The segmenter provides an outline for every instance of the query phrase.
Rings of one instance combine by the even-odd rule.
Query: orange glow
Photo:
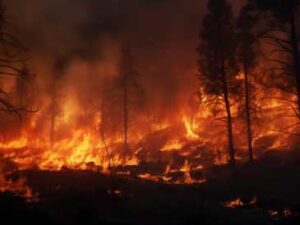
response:
[[[185,126],[186,132],[186,137],[190,139],[198,139],[199,137],[193,130],[193,125],[194,125],[192,121],[191,123],[189,122],[187,117],[183,117],[183,121]]]
[[[20,170],[33,168],[44,170],[59,170],[66,168],[77,170],[90,170],[103,173],[110,173],[110,165],[115,173],[130,176],[135,175],[140,178],[160,182],[180,184],[192,184],[206,182],[205,177],[198,175],[208,166],[228,164],[228,156],[226,130],[224,118],[224,110],[222,105],[214,103],[223,99],[203,94],[191,108],[186,99],[178,104],[177,112],[166,111],[156,117],[139,113],[130,120],[128,135],[128,152],[124,153],[124,139],[122,119],[118,121],[114,131],[106,130],[105,123],[102,117],[104,112],[97,106],[92,110],[82,107],[76,95],[70,90],[58,104],[60,111],[56,116],[53,126],[54,137],[50,138],[50,122],[49,109],[51,102],[49,97],[43,97],[45,106],[39,111],[25,117],[21,129],[6,136],[1,137],[0,148],[4,158],[14,163]],[[253,105],[257,106],[255,119],[253,123],[253,145],[255,157],[258,157],[267,150],[293,150],[300,140],[291,133],[297,132],[297,127],[292,125],[297,123],[297,118],[293,116],[294,108],[281,99],[287,99],[290,103],[296,98],[278,90],[266,91],[259,84],[254,82],[254,94]],[[247,147],[245,127],[245,121],[240,111],[244,101],[236,102],[232,98],[232,110],[234,118],[234,134],[236,149],[236,157],[238,161],[247,160]],[[131,171],[148,162],[161,163],[166,167],[160,174],[143,171],[136,175]],[[1,190],[15,189],[14,184],[22,189],[25,185],[19,183],[13,184],[0,179]],[[226,205],[231,206],[242,204],[238,198],[237,200]]]

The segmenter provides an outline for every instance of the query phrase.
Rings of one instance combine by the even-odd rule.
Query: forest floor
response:
[[[67,170],[55,171],[41,171],[37,170],[19,171],[13,176],[25,176],[29,185],[35,193],[39,193],[39,201],[33,202],[28,202],[8,192],[0,193],[0,215],[1,221],[10,221],[6,224],[22,224],[83,225],[101,224],[106,225],[230,225],[245,225],[300,224],[300,152],[275,152],[266,154],[263,158],[251,164],[238,164],[237,171],[233,176],[231,169],[226,166],[214,166],[206,171],[207,182],[202,184],[186,185],[175,185],[159,183],[126,176],[118,176],[114,177],[115,194],[111,195],[108,190],[111,185],[110,177],[95,172]]]

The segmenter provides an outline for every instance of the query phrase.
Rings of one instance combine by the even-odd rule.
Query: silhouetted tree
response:
[[[119,75],[116,77],[112,77],[105,82],[107,84],[103,87],[102,96],[102,130],[110,130],[114,131],[115,126],[117,129],[121,123],[123,126],[122,133],[124,142],[124,157],[129,153],[129,132],[130,124],[134,119],[135,115],[134,114],[141,109],[144,99],[144,91],[140,82],[140,76],[136,68],[135,60],[132,54],[130,46],[128,44],[124,44],[121,49],[121,53],[119,69]]]
[[[270,16],[269,25],[261,37],[269,39],[276,49],[272,52],[277,54],[278,57],[273,60],[278,66],[272,70],[276,71],[272,75],[277,75],[276,80],[279,80],[276,85],[283,90],[296,95],[297,99],[296,115],[300,120],[300,67],[299,36],[299,32],[297,28],[297,21],[299,10],[299,0],[255,0],[253,1],[259,9]]]
[[[4,4],[2,0],[0,0],[0,73],[1,79],[5,82],[5,78],[9,79],[11,78],[15,78],[20,80],[24,78],[23,62],[25,61],[24,55],[26,51],[22,45],[12,33],[8,27],[8,24],[6,18],[6,12]],[[0,110],[3,111],[13,113],[18,113],[21,111],[28,111],[21,105],[16,104],[13,102],[9,93],[0,86]]]
[[[200,35],[201,41],[199,49],[200,57],[199,63],[200,67],[200,72],[201,74],[199,78],[203,85],[203,87],[206,93],[222,97],[226,112],[227,131],[230,162],[231,167],[235,165],[235,153],[233,135],[231,105],[230,98],[230,94],[234,92],[236,88],[237,80],[236,81],[237,68],[235,56],[236,46],[232,9],[230,4],[225,0],[208,0],[208,13],[204,19],[202,30]]]
[[[237,35],[238,45],[237,56],[238,62],[244,75],[245,102],[246,125],[247,129],[247,140],[248,144],[249,160],[253,162],[253,148],[252,143],[253,139],[251,123],[252,123],[251,116],[251,92],[250,94],[251,86],[250,75],[256,65],[256,60],[257,56],[256,49],[257,40],[254,31],[256,16],[254,9],[251,4],[248,4],[242,8],[239,15],[237,19]]]
[[[132,52],[131,48],[127,43],[123,44],[121,52],[122,54],[120,66],[120,73],[121,83],[123,91],[123,112],[124,120],[123,118],[124,126],[124,148],[125,156],[128,152],[128,140],[129,118],[133,119],[134,115],[129,114],[131,113],[130,106],[132,107],[136,106],[139,107],[143,104],[144,96],[144,92],[142,87],[140,83],[140,76],[134,64],[135,60],[133,56],[131,50]]]

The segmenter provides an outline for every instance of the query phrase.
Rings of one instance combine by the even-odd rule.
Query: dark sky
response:
[[[91,45],[97,45],[102,38],[109,36],[115,39],[121,39],[125,36],[133,40],[138,45],[145,48],[154,48],[166,42],[175,42],[179,44],[186,42],[194,43],[199,31],[201,18],[205,12],[206,0],[106,0],[25,0],[8,0],[7,5],[12,23],[16,23],[27,44],[35,51],[48,50],[53,54],[80,54],[87,57],[94,53],[91,48]],[[245,0],[232,0],[235,9]]]

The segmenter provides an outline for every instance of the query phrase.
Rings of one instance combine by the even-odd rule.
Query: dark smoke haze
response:
[[[198,36],[202,18],[205,13],[206,1],[200,0],[101,0],[8,0],[6,4],[9,22],[15,26],[19,38],[28,49],[30,58],[28,63],[37,77],[34,89],[39,106],[44,104],[49,93],[49,81],[55,77],[63,81],[62,88],[62,96],[74,95],[82,108],[97,104],[99,93],[105,82],[106,77],[116,76],[119,72],[120,48],[123,42],[130,43],[135,61],[135,65],[141,77],[141,81],[149,101],[150,108],[172,111],[178,111],[179,107],[184,101],[185,105],[197,89],[197,56]],[[236,10],[243,1],[235,0],[233,5]]]

